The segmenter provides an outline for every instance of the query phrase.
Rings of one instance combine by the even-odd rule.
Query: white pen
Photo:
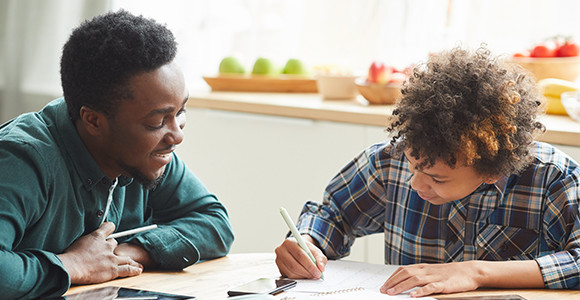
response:
[[[293,235],[296,240],[301,248],[305,251],[315,265],[317,266],[317,262],[312,253],[306,245],[303,239],[297,229],[294,223],[290,217],[288,213],[284,207],[280,207],[280,212],[285,221]],[[323,273],[321,273],[321,279],[324,279]]]
[[[120,232],[114,233],[108,236],[106,239],[123,237],[125,236],[134,234],[154,229],[158,227],[156,224],[152,224],[154,225],[150,225],[133,229]]]

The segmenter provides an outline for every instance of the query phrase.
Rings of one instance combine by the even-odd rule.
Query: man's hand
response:
[[[118,256],[124,256],[129,257],[135,261],[141,264],[144,268],[148,268],[155,267],[156,263],[152,259],[148,252],[142,247],[138,245],[129,243],[122,243],[117,246],[114,251],[114,254]]]
[[[115,239],[105,239],[115,231],[115,224],[106,221],[102,226],[93,232],[78,239],[64,251],[64,253],[58,255],[71,279],[71,283],[78,284],[85,284],[105,282],[120,277],[125,277],[139,275],[143,271],[143,266],[127,256],[120,256],[113,253],[117,247],[117,243]]]
[[[294,238],[287,238],[280,246],[275,249],[276,257],[276,263],[282,275],[291,278],[320,278],[327,262],[327,258],[322,252],[314,243],[313,239],[308,235],[302,235],[306,244],[312,253],[317,262],[316,266],[312,261],[307,254],[299,245]]]

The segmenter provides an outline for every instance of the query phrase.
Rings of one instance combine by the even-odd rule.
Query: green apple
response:
[[[275,64],[273,60],[267,58],[261,57],[260,57],[256,59],[256,60],[253,67],[252,74],[257,75],[266,75],[270,76],[279,75],[280,71],[279,67]]]
[[[282,73],[284,74],[301,75],[308,75],[311,73],[309,69],[304,62],[299,59],[294,58],[290,58],[286,63]]]
[[[241,62],[237,58],[232,56],[228,56],[228,57],[223,58],[219,65],[219,73],[222,74],[243,74],[245,73],[245,69]]]

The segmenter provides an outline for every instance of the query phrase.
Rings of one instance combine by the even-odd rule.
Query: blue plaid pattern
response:
[[[348,255],[355,238],[376,233],[384,233],[385,263],[391,264],[440,263],[473,260],[489,260],[494,261],[535,259],[539,265],[547,288],[580,289],[580,221],[579,212],[580,182],[580,169],[575,161],[549,144],[535,143],[532,151],[536,161],[521,174],[502,178],[494,185],[483,184],[466,198],[436,206],[420,198],[410,186],[411,175],[404,155],[394,155],[388,143],[372,145],[356,157],[331,180],[324,193],[323,203],[306,202],[297,226],[301,232],[309,234],[316,240],[329,258],[340,258]]]

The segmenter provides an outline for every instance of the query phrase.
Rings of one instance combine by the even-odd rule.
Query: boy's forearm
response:
[[[471,261],[474,265],[475,270],[478,278],[476,279],[479,283],[479,287],[508,288],[544,288],[544,282],[540,268],[535,260],[527,260],[523,261],[505,261],[501,262],[487,261]]]

